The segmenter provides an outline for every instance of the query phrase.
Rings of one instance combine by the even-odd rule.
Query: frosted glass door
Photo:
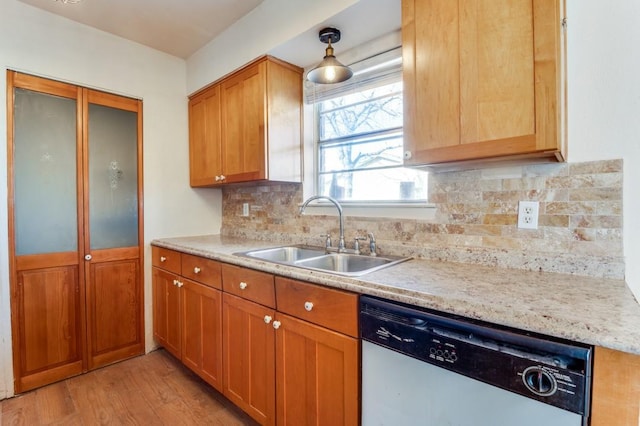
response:
[[[16,87],[14,102],[14,153],[15,251],[18,256],[23,255],[77,251],[78,237],[77,229],[76,100],[41,93]]]
[[[137,113],[97,104],[89,104],[88,138],[89,162],[89,206],[90,246],[91,250],[138,246],[138,202]]]

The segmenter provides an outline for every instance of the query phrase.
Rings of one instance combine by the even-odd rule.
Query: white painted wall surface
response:
[[[260,5],[190,57],[187,61],[187,92],[192,93],[256,58],[287,42],[359,1],[360,0],[266,0]],[[322,46],[319,42],[319,51],[318,60],[321,60]]]
[[[640,24],[640,2],[636,0],[617,0],[612,2],[599,0],[567,0],[568,29],[567,33],[568,77],[568,122],[569,162],[624,158],[624,216],[623,220],[626,281],[638,300],[640,300],[640,214],[640,157]]]
[[[0,399],[13,394],[10,324],[7,231],[7,209],[6,142],[6,87],[5,68],[13,69],[143,99],[144,164],[145,276],[145,320],[147,351],[152,347],[150,240],[154,238],[219,232],[221,221],[221,200],[220,191],[213,189],[194,190],[189,187],[188,172],[188,124],[185,61],[53,15],[14,0],[0,0],[0,122],[0,137],[3,141],[0,151],[0,256]]]

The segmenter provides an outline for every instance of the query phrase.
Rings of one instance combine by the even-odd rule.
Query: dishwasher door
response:
[[[362,341],[362,426],[554,426],[581,426],[584,418],[578,414],[525,397],[418,360],[367,341]]]

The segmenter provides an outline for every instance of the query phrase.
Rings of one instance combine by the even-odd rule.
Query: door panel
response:
[[[63,376],[53,375],[57,379],[63,378],[65,374],[79,374],[82,370],[82,330],[80,312],[81,303],[78,280],[78,266],[41,269],[32,271],[23,271],[18,274],[18,284],[17,301],[20,309],[13,314],[18,316],[17,341],[21,343],[19,348],[14,348],[14,355],[18,356],[17,361],[20,367],[16,385],[17,391],[21,392],[49,383],[50,375],[47,371],[53,369],[63,372]]]
[[[77,186],[76,161],[77,157],[76,140],[76,100],[37,92],[16,87],[14,102],[14,210],[16,235],[15,252],[17,256],[32,254],[64,252],[76,252],[78,248]]]
[[[87,288],[88,351],[90,369],[94,368],[144,352],[143,293],[140,266],[140,234],[139,209],[140,183],[139,174],[140,138],[139,101],[83,88],[84,108],[87,114],[83,141],[85,188],[85,228],[84,237],[85,247],[89,247],[85,280]]]
[[[91,250],[134,246],[138,246],[137,153],[137,116],[135,112],[89,103],[88,107],[89,167],[89,234],[91,238]]]
[[[92,327],[89,331],[90,341],[89,365],[90,369],[130,356],[143,352],[140,319],[142,314],[139,302],[142,290],[139,278],[139,265],[137,260],[127,260],[122,261],[93,264],[90,269],[90,281],[87,289],[88,307],[88,320]]]

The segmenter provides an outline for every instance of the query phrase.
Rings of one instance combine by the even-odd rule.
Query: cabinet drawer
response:
[[[268,307],[275,308],[275,300],[274,279],[273,275],[249,269],[224,264],[222,265],[223,289],[224,291],[258,303]]]
[[[160,247],[152,246],[152,265],[177,274],[181,274],[181,253],[176,251]]]
[[[338,290],[284,278],[279,277],[275,280],[277,304],[277,310],[305,320],[354,337],[358,337],[358,295]]]
[[[185,277],[217,289],[221,289],[222,285],[221,266],[219,262],[201,257],[182,253],[182,275]]]

